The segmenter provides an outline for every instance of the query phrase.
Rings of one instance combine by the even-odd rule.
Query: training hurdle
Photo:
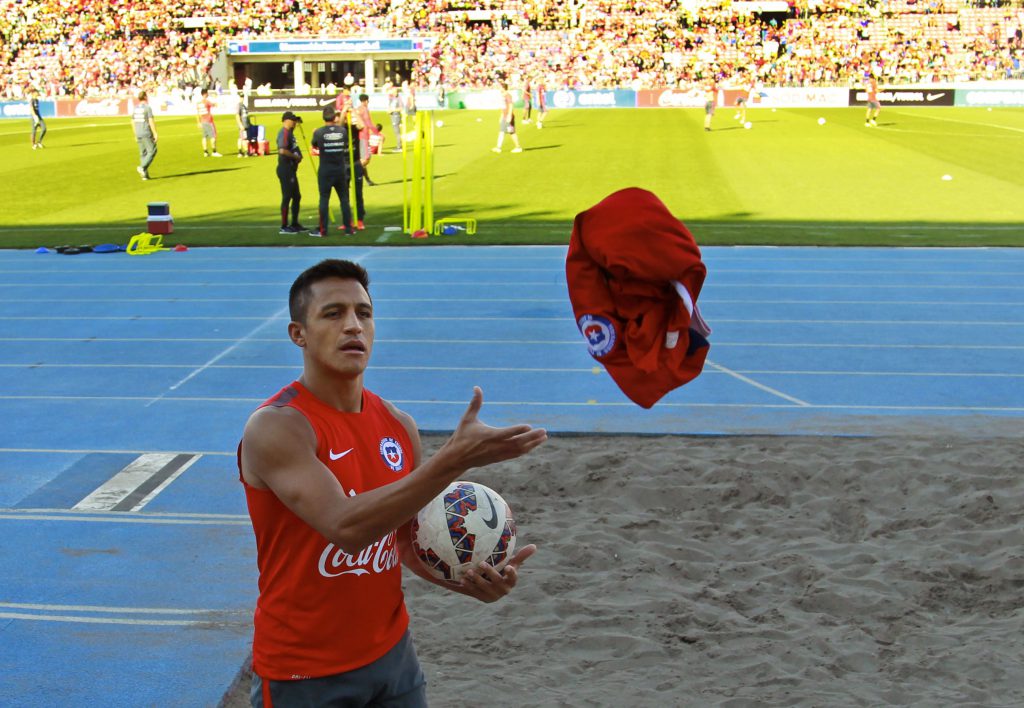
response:
[[[472,235],[476,233],[477,227],[477,219],[470,217],[447,217],[434,221],[433,234],[438,235],[442,234],[445,226],[456,226],[461,225],[468,235]]]
[[[169,249],[163,245],[163,236],[159,234],[141,233],[131,238],[126,248],[127,255],[146,255],[160,251]]]

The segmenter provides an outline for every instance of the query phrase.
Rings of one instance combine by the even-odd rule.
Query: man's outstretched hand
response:
[[[454,456],[455,464],[463,469],[468,469],[517,458],[528,453],[548,439],[546,430],[522,424],[501,428],[492,427],[480,421],[478,415],[483,405],[483,394],[481,388],[476,386],[473,391],[473,396],[454,433],[444,445],[448,453]]]

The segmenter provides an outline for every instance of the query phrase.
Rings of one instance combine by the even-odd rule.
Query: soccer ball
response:
[[[412,521],[411,533],[414,552],[429,573],[440,580],[459,582],[467,570],[485,561],[498,570],[504,567],[513,554],[516,543],[516,526],[509,507],[500,495],[484,485],[472,482],[456,481],[451,484],[420,511]]]
[[[444,124],[442,120],[437,120],[436,123],[436,127],[440,128],[443,127]]]
[[[818,121],[817,121],[819,125],[825,125],[826,121],[827,120],[823,117],[819,117]]]
[[[744,123],[744,126],[742,126],[746,129],[751,129],[752,127],[752,123],[748,121],[749,122]]]

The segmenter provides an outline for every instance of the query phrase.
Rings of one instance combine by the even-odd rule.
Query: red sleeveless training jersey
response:
[[[242,480],[257,543],[259,578],[259,596],[254,618],[253,671],[264,679],[285,680],[325,676],[356,669],[381,657],[399,641],[409,625],[401,587],[401,565],[394,531],[353,556],[336,547],[287,508],[272,491],[253,488]],[[378,396],[364,389],[361,413],[342,413],[324,404],[296,380],[260,406],[288,406],[304,414],[316,433],[317,457],[330,469],[346,494],[352,496],[389,483],[409,473],[414,467],[412,442],[404,426],[390,412]],[[241,443],[237,458],[241,478]]]

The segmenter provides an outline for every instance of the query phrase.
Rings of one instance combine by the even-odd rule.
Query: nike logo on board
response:
[[[332,448],[329,452],[329,456],[332,461],[335,461],[342,458],[346,455],[350,453],[355,448],[349,448],[349,449],[339,453],[335,453]]]

